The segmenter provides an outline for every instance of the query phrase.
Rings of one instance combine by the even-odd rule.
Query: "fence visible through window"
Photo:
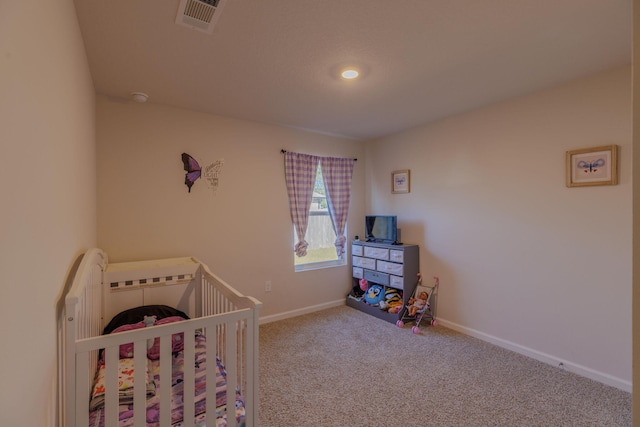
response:
[[[334,261],[338,260],[335,245],[336,235],[334,231],[331,219],[326,209],[314,212],[313,207],[310,212],[308,228],[307,229],[307,240],[309,243],[307,250],[307,256],[303,257],[298,257],[294,255],[294,260],[296,265],[327,261]]]

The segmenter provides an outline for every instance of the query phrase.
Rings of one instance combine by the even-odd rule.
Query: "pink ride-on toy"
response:
[[[434,296],[439,285],[439,278],[434,276],[435,281],[433,286],[422,285],[422,274],[418,273],[418,278],[415,290],[408,303],[404,305],[396,324],[400,328],[404,327],[406,322],[415,322],[415,325],[411,329],[414,334],[420,334],[420,322],[424,320],[429,322],[431,326],[437,326],[438,322],[435,318],[434,312],[431,308]]]

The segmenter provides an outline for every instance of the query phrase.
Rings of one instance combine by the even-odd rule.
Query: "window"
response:
[[[338,258],[335,245],[336,235],[329,212],[327,202],[321,166],[318,164],[314,186],[306,234],[306,240],[309,245],[307,249],[307,255],[303,257],[299,257],[293,254],[295,267],[295,271],[300,271],[342,265],[346,264],[346,253]],[[294,228],[294,245],[297,239]]]
[[[346,229],[350,196],[350,187],[355,159],[330,157],[321,157],[305,154],[284,151],[285,157],[285,177],[291,218],[294,226],[294,253],[299,258],[304,258],[311,252],[318,255],[301,260],[294,259],[295,269],[299,271],[337,265],[345,265]],[[329,243],[326,235],[332,235],[336,253],[330,255]],[[316,199],[313,214],[310,208]],[[308,232],[310,219],[312,221],[311,232]],[[325,222],[324,217],[331,220]]]

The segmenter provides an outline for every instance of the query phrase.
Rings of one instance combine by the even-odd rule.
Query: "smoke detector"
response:
[[[176,24],[186,26],[196,30],[211,34],[227,1],[228,0],[181,0],[176,19]]]
[[[148,96],[146,93],[140,92],[132,92],[130,95],[131,100],[138,103],[144,103],[148,100]]]

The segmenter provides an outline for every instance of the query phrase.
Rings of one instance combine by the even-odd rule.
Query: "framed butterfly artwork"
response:
[[[617,167],[618,147],[615,145],[611,145],[567,151],[566,154],[566,187],[592,186],[607,185],[616,185],[618,182],[618,165]]]
[[[392,185],[391,183],[392,193],[410,193],[410,170],[406,169],[407,170],[401,170],[393,171],[391,177]]]
[[[188,192],[190,193],[191,189],[198,179],[203,178],[209,188],[215,192],[217,190],[219,183],[219,179],[224,161],[223,159],[218,160],[210,164],[201,167],[198,161],[190,155],[186,153],[182,153],[181,157],[184,169],[186,171],[184,184],[188,187]]]

